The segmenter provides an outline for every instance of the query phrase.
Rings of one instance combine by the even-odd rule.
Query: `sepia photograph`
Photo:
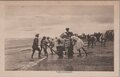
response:
[[[117,71],[116,70],[117,65],[116,62],[117,61],[119,62],[116,54],[120,53],[119,52],[118,45],[118,38],[116,32],[119,32],[118,27],[117,18],[115,19],[116,15],[114,14],[116,13],[115,2],[107,5],[108,4],[100,4],[96,2],[96,4],[92,3],[93,4],[86,3],[88,4],[81,4],[83,3],[78,1],[74,2],[74,1],[69,2],[57,1],[49,2],[45,1],[47,2],[40,2],[26,3],[22,2],[20,3],[18,2],[14,3],[14,2],[4,4],[4,53],[3,51],[4,57],[4,71],[8,72],[13,71],[25,71],[23,72],[30,71],[34,72],[37,71],[41,72],[43,71],[47,73],[47,72],[52,71],[56,73],[61,73],[84,72],[111,72],[112,74]]]
[[[5,28],[6,35],[5,42],[5,70],[17,71],[20,70],[26,70],[31,71],[29,70],[40,71],[114,71],[114,6],[112,5],[6,5],[5,8],[5,23],[6,21]]]

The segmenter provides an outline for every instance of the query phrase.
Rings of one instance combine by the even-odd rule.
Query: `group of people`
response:
[[[106,34],[101,33],[98,35],[94,35],[96,34],[89,35],[88,33],[87,38],[88,44],[88,48],[91,48],[89,47],[93,48],[98,44],[96,43],[100,43],[101,47],[105,47],[106,45],[107,40],[108,41]]]
[[[49,37],[45,37],[45,35],[39,43],[39,34],[36,34],[33,42],[32,49],[33,52],[32,53],[31,58],[33,58],[33,56],[36,50],[40,53],[38,53],[38,58],[41,58],[41,51],[43,50],[44,51],[44,55],[48,57],[47,47],[48,48],[49,48],[51,52],[52,56],[53,54],[53,49],[52,49],[54,46],[54,42],[52,38],[51,41]]]
[[[36,50],[40,53],[38,53],[38,58],[41,58],[41,53],[42,49],[44,52],[44,56],[47,56],[48,58],[48,53],[47,49],[49,49],[51,51],[51,55],[56,54],[57,54],[60,59],[64,57],[65,54],[68,58],[73,58],[74,50],[76,50],[80,53],[76,56],[80,57],[81,55],[81,51],[85,51],[84,52],[87,57],[88,54],[86,48],[84,47],[85,45],[83,41],[84,41],[78,34],[74,34],[74,33],[69,31],[69,28],[66,28],[66,31],[60,35],[60,38],[55,37],[57,38],[54,39],[49,37],[45,37],[45,35],[40,42],[39,44],[39,34],[36,34],[34,39],[32,47],[33,51],[31,57],[32,59],[33,57],[33,56]],[[96,42],[100,42],[101,44],[101,46],[105,46],[106,42],[106,40],[105,35],[101,34],[100,35],[98,39],[97,34],[95,36],[95,34],[93,35],[88,35],[86,36],[87,38],[88,49],[90,46],[92,49],[95,44],[96,46]],[[54,48],[56,49],[53,49]]]

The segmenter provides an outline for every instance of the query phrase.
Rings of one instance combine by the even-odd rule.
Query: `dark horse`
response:
[[[94,45],[96,45],[96,41],[97,41],[96,37],[93,35],[87,35],[88,47],[89,49],[89,47],[94,48]]]

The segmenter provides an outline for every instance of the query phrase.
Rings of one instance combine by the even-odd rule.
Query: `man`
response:
[[[67,35],[67,37],[71,38],[72,35],[73,37],[73,33],[69,31],[69,28],[66,28],[66,32],[65,32]]]
[[[53,55],[53,51],[54,43],[52,38],[51,41],[49,37],[47,37],[47,38],[47,44],[50,49],[51,53],[51,55]]]
[[[41,55],[41,51],[38,44],[39,42],[39,34],[36,34],[34,39],[32,47],[33,51],[33,52],[31,56],[32,59],[33,57],[33,56],[36,50],[39,51],[38,56],[38,58],[41,58],[40,53]]]
[[[76,35],[75,35],[71,37],[74,42],[74,47],[78,52],[79,50],[79,54],[78,57],[82,56],[81,55],[81,48],[85,53],[87,57],[88,52],[87,54],[87,50],[85,50],[84,46],[84,42]]]
[[[64,53],[68,55],[68,58],[72,58],[73,56],[73,48],[71,36],[73,36],[73,33],[69,31],[69,28],[66,28],[66,32],[60,36],[63,38],[64,38],[64,42],[65,52],[67,53]]]
[[[47,46],[47,41],[45,36],[44,36],[41,41],[41,51],[43,48],[44,54],[44,55],[48,57]]]

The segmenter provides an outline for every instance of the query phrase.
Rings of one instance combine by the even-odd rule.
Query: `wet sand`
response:
[[[100,46],[99,42],[96,47],[92,49],[93,48],[90,48],[86,51],[89,53],[87,57],[85,55],[83,51],[82,53],[82,57],[77,57],[78,53],[79,52],[75,52],[74,57],[73,59],[68,59],[64,54],[64,59],[58,59],[58,56],[54,54],[55,55],[51,55],[49,50],[48,49],[49,54],[48,58],[45,58],[43,55],[43,50],[42,53],[42,60],[43,58],[42,62],[41,59],[38,59],[38,55],[37,50],[34,56],[34,59],[31,59],[31,55],[32,51],[31,47],[32,43],[32,39],[23,39],[21,40],[19,39],[15,41],[10,41],[16,39],[12,39],[8,41],[4,41],[6,42],[5,49],[5,70],[8,71],[20,71],[21,69],[23,70],[30,71],[114,71],[114,47],[113,42],[108,42],[106,46],[107,47],[100,47]],[[26,69],[22,69],[23,68],[27,66],[29,65]],[[30,64],[31,64],[32,64],[31,67]],[[43,59],[44,58],[46,59]]]

